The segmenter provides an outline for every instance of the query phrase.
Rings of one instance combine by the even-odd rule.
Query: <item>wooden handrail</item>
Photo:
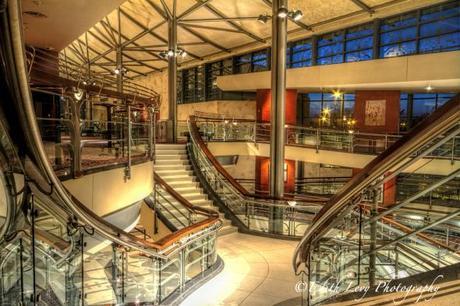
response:
[[[147,241],[137,237],[131,234],[126,232],[100,217],[87,207],[83,204],[76,198],[71,194],[72,199],[77,206],[87,214],[90,215],[93,220],[102,224],[115,234],[118,238],[124,241],[133,241],[145,248],[148,248],[160,251],[165,249],[169,246],[177,242],[184,237],[191,235],[196,233],[202,229],[210,226],[218,222],[219,218],[218,214],[212,216],[206,219],[184,228],[176,232],[169,234],[163,238],[158,241],[154,242]]]
[[[251,194],[233,178],[217,160],[204,142],[199,132],[198,127],[196,123],[196,116],[190,116],[191,132],[199,147],[214,167],[238,192],[245,196],[252,197],[253,195]]]
[[[310,199],[306,197],[301,197],[285,198],[287,197],[278,198],[266,195],[253,194],[249,192],[230,175],[223,166],[219,163],[215,157],[210,151],[208,147],[204,142],[200,134],[197,126],[196,121],[197,116],[193,115],[189,118],[192,136],[195,140],[200,149],[205,155],[211,163],[216,170],[229,182],[241,195],[257,199],[270,200],[274,200],[289,201],[296,200],[314,202],[324,203],[327,199],[321,200],[314,198]]]

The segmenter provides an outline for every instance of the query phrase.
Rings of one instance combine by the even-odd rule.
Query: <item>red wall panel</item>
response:
[[[271,93],[271,89],[258,89],[256,94],[257,116],[257,122],[271,122],[271,100],[272,96]],[[296,125],[296,120],[297,96],[297,90],[290,90],[286,90],[286,114],[285,123],[291,125]]]
[[[255,181],[256,189],[260,190],[262,194],[267,194],[269,190],[270,159],[267,157],[256,156],[256,172]],[[295,180],[296,166],[294,160],[285,160],[287,167],[287,172],[286,179],[284,187],[285,189],[285,193],[293,193],[295,190]]]
[[[353,116],[356,121],[356,129],[361,132],[382,133],[399,133],[400,109],[400,91],[356,91],[354,112]],[[385,124],[380,126],[367,126],[365,123],[365,115],[366,101],[369,100],[384,100],[386,108],[385,113]]]

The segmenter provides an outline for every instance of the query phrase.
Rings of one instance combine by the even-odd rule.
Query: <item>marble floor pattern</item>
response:
[[[179,305],[184,306],[202,306],[233,305],[256,306],[260,305],[267,306],[276,304],[288,299],[300,296],[295,291],[295,285],[298,281],[298,277],[293,272],[291,264],[293,251],[298,242],[267,238],[238,233],[235,233],[218,238],[218,252],[225,264],[223,271],[194,292]]]

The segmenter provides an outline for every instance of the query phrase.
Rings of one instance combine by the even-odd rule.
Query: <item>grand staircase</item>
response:
[[[188,158],[185,144],[157,144],[155,147],[156,156],[155,165],[155,171],[165,182],[176,190],[182,196],[194,205],[211,209],[218,210],[208,196],[203,190],[193,172],[192,167]],[[232,226],[230,221],[226,219],[223,214],[219,214],[223,222],[223,226],[219,232],[219,235],[229,234],[237,231],[236,227]],[[166,194],[166,198],[173,203],[175,201],[172,196]],[[175,216],[179,218],[184,218],[181,216]],[[175,211],[171,207],[170,211]]]

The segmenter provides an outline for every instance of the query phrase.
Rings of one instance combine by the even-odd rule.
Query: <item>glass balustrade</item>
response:
[[[460,171],[458,163],[460,152],[453,146],[460,133],[460,125],[456,122],[446,132],[412,151],[409,158],[387,169],[382,175],[375,179],[338,211],[334,213],[334,220],[323,227],[323,232],[309,241],[309,247],[304,248],[305,252],[301,255],[304,260],[308,291],[304,296],[308,303],[313,304],[319,303],[329,298],[351,293],[353,290],[368,286],[373,288],[386,281],[393,281],[456,264],[460,262],[460,232],[459,187]]]
[[[299,146],[321,150],[332,150],[353,153],[378,155],[383,152],[403,136],[402,135],[370,133],[366,133],[350,130],[335,130],[323,128],[314,128],[286,125],[285,130],[286,145]],[[197,125],[206,141],[226,142],[237,141],[260,142],[270,142],[270,131],[271,125],[267,123],[259,123],[250,120],[230,119],[212,119],[204,117],[196,117]],[[460,152],[460,137],[457,136],[444,144],[439,150],[445,151],[449,151],[450,155],[433,151],[432,155],[442,157],[446,159],[457,159]]]
[[[242,224],[246,228],[251,231],[290,236],[299,236],[303,234],[308,225],[311,221],[314,214],[318,211],[320,206],[316,203],[302,202],[293,198],[292,201],[286,200],[257,199],[256,197],[244,195],[231,184],[227,180],[215,167],[204,153],[198,142],[199,140],[193,131],[192,123],[189,122],[189,129],[191,137],[188,147],[190,156],[207,185],[216,194],[220,200]],[[197,125],[204,136],[209,130],[209,124],[200,122]],[[276,230],[272,225],[278,224]]]
[[[80,120],[80,128],[75,129],[72,121],[68,119],[42,118],[37,118],[43,142],[49,159],[54,169],[59,175],[64,176],[80,171],[89,170],[110,165],[124,164],[148,158],[153,155],[153,126],[149,123],[113,121]],[[75,149],[80,146],[80,150]]]

